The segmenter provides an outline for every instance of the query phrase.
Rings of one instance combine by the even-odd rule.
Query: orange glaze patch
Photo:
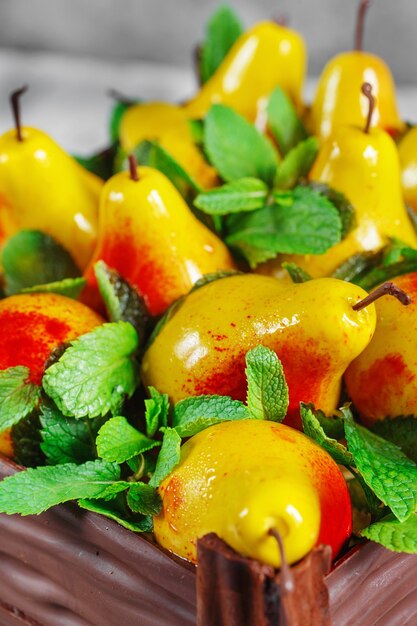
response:
[[[6,310],[0,312],[0,369],[5,369],[16,366],[27,366],[30,370],[30,381],[35,384],[41,384],[45,363],[49,357],[52,349],[58,346],[65,341],[70,330],[69,325],[63,321],[56,319],[35,311],[29,312],[10,311]]]
[[[380,359],[376,360],[368,370],[360,375],[359,381],[357,387],[358,393],[355,399],[359,409],[366,417],[388,417],[385,415],[388,406],[395,404],[395,397],[401,397],[403,394],[403,388],[415,378],[415,374],[408,369],[401,354],[397,353],[391,353]]]

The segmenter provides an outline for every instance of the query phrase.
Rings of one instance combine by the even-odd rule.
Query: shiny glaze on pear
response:
[[[401,178],[404,201],[417,213],[417,127],[415,126],[408,131],[398,144],[398,150],[401,168]]]
[[[99,197],[103,185],[103,181],[87,171],[65,152],[47,135],[40,130],[24,127],[22,131],[23,141],[18,141],[15,129],[11,130],[0,137],[0,242],[21,229],[32,229],[42,231],[52,236],[70,253],[81,270],[87,265],[95,246]]]
[[[352,229],[343,240],[321,255],[283,255],[258,267],[255,271],[280,278],[286,278],[287,272],[281,268],[282,261],[294,261],[314,277],[330,276],[336,268],[354,254],[365,252],[376,252],[386,245],[390,238],[396,238],[413,248],[417,248],[417,235],[407,214],[402,195],[400,180],[400,172],[397,148],[391,137],[380,129],[372,129],[368,134],[358,128],[345,126],[337,128],[332,136],[324,142],[309,176],[310,180],[324,183],[346,195],[355,210],[355,221]]]
[[[417,415],[417,354],[416,349],[417,327],[417,273],[411,273],[393,279],[394,284],[406,292],[412,299],[412,303],[405,307],[395,298],[385,297],[378,300],[375,304],[377,315],[377,323],[374,337],[365,349],[351,364],[346,372],[345,377],[348,393],[365,423],[371,426],[376,420],[403,415]]]
[[[304,42],[298,33],[277,23],[265,21],[257,24],[239,37],[215,73],[201,88],[197,95],[185,105],[186,114],[192,118],[203,118],[214,103],[221,103],[229,106],[252,121],[263,114],[266,100],[275,87],[279,86],[290,96],[297,108],[302,109],[302,91],[306,68],[306,52]]]
[[[160,314],[179,297],[187,293],[195,282],[205,274],[234,268],[233,260],[227,248],[220,239],[195,217],[175,187],[161,172],[149,167],[137,167],[138,181],[133,180],[128,172],[119,173],[106,182],[101,199],[99,232],[97,246],[90,264],[86,271],[87,287],[83,295],[83,301],[95,308],[99,302],[97,283],[94,274],[94,265],[96,261],[102,260],[133,285],[143,297],[152,315]]]
[[[242,401],[246,400],[245,356],[247,351],[261,344],[275,351],[281,360],[288,385],[290,403],[286,423],[300,428],[299,402],[311,402],[329,414],[338,406],[342,375],[351,361],[366,347],[372,337],[375,326],[375,310],[373,304],[356,313],[351,306],[367,295],[361,288],[345,282],[329,278],[314,280],[301,284],[286,285],[270,277],[247,274],[228,277],[208,284],[191,293],[168,321],[145,353],[142,368],[142,378],[145,385],[153,385],[161,392],[167,393],[174,403],[188,396],[207,394],[227,395]]]

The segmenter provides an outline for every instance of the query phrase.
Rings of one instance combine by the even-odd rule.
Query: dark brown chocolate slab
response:
[[[194,626],[196,622],[195,568],[162,550],[148,539],[133,533],[98,515],[78,509],[75,505],[62,505],[36,517],[25,517],[0,515],[0,625],[8,626]],[[365,543],[340,562],[326,578],[333,626],[415,626],[417,622],[417,556],[393,553],[375,544]],[[13,463],[0,458],[0,478],[17,471]]]

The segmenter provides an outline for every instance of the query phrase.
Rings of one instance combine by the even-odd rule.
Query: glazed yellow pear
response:
[[[366,97],[360,93],[361,85],[365,82],[371,83],[377,102],[371,125],[383,128],[394,135],[404,129],[404,123],[401,121],[397,106],[394,81],[389,68],[382,59],[375,55],[362,51],[362,30],[365,11],[369,4],[369,0],[362,0],[359,7],[359,12],[355,50],[338,55],[329,61],[319,79],[311,111],[309,124],[313,133],[323,139],[330,137],[338,126],[349,125],[365,126],[368,107]]]
[[[234,268],[233,260],[227,248],[220,239],[195,217],[173,184],[160,171],[147,167],[137,167],[134,158],[130,156],[130,172],[122,172],[109,179],[105,185],[101,199],[99,232],[97,246],[90,264],[86,271],[87,286],[83,296],[84,302],[97,309],[100,301],[93,265],[102,259],[141,293],[152,316],[160,314],[179,297],[187,293],[195,282],[205,274]]]
[[[202,87],[195,97],[185,105],[186,114],[192,118],[203,118],[214,103],[221,103],[229,106],[252,121],[256,120],[258,114],[262,113],[265,101],[275,87],[279,86],[290,96],[297,108],[302,109],[302,91],[306,68],[306,54],[304,42],[298,33],[277,23],[265,21],[257,24],[238,38],[220,66],[212,76]]]
[[[282,564],[276,541],[269,534],[269,530],[277,530],[281,536],[287,561],[293,563],[301,559],[317,544],[331,545],[334,557],[349,537],[351,530],[351,507],[348,490],[342,474],[336,464],[327,453],[304,435],[284,425],[268,421],[251,419],[221,423],[204,430],[190,439],[182,446],[180,463],[158,488],[163,502],[162,513],[154,518],[154,534],[159,543],[176,554],[196,562],[196,539],[213,531],[240,553],[276,567]]]
[[[417,128],[415,125],[401,140],[398,146],[398,150],[401,168],[401,179],[404,199],[407,205],[409,205],[417,214]]]
[[[95,247],[99,196],[103,185],[103,181],[87,171],[57,145],[48,135],[37,129],[21,126],[17,115],[16,128],[7,132],[0,137],[0,242],[21,229],[40,230],[52,236],[70,253],[81,270],[85,268]]]
[[[142,380],[146,386],[151,385],[168,394],[173,402],[189,396],[208,394],[226,395],[243,401],[246,397],[245,356],[247,351],[261,344],[275,351],[282,363],[289,389],[289,407],[285,423],[300,428],[299,406],[301,401],[314,403],[316,407],[330,413],[337,408],[342,376],[348,365],[368,345],[375,328],[375,311],[374,304],[358,312],[351,307],[367,295],[361,288],[340,280],[325,278],[298,284],[285,285],[274,278],[252,274],[228,276],[207,284],[190,293],[162,328],[145,353],[142,365]]]
[[[256,271],[281,278],[288,274],[281,266],[282,261],[294,261],[314,277],[329,276],[341,264],[356,253],[378,251],[387,244],[390,238],[396,238],[413,248],[417,248],[417,237],[413,226],[407,214],[402,195],[398,151],[392,138],[382,129],[368,127],[364,130],[353,126],[340,126],[335,129],[333,134],[323,143],[309,176],[310,180],[324,183],[344,194],[352,204],[355,210],[355,222],[353,228],[342,241],[321,255],[285,255],[259,266]],[[372,117],[371,107],[368,117]]]
[[[411,298],[410,304],[405,300],[399,301],[393,298],[381,298],[375,305],[377,313],[377,323],[374,337],[365,349],[350,365],[346,372],[345,377],[348,392],[362,419],[368,425],[372,425],[375,421],[402,415],[417,415],[417,358],[415,340],[417,333],[417,273],[413,272],[393,279],[393,284]]]
[[[193,140],[188,118],[183,108],[179,106],[162,102],[139,103],[129,107],[123,115],[120,125],[119,133],[121,146],[127,152],[132,152],[138,144],[145,140],[157,140],[160,145],[167,150],[190,175],[200,184],[203,189],[208,189],[214,186],[218,181],[217,173],[207,162],[195,144]]]

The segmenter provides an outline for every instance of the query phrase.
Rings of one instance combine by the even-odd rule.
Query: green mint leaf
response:
[[[127,100],[123,98],[121,99],[118,98],[114,104],[110,114],[109,127],[110,141],[114,144],[118,143],[119,139],[119,134],[120,124],[124,114],[130,107],[139,102],[136,100]]]
[[[228,225],[229,233],[226,238],[227,244],[238,249],[246,258],[252,268],[262,262],[276,257],[278,253],[295,254],[321,254],[340,241],[341,233],[341,221],[337,210],[324,196],[306,187],[295,187],[292,192],[287,192],[283,198],[278,193],[274,195],[279,204],[268,206],[252,213],[240,214],[233,219],[229,218]]]
[[[292,189],[299,181],[307,176],[316,159],[319,147],[319,142],[317,138],[313,137],[309,138],[299,143],[287,153],[285,157],[279,165],[274,182],[275,187],[282,189]]]
[[[346,236],[355,225],[355,209],[346,196],[342,193],[323,183],[309,181],[308,187],[319,193],[328,199],[338,211],[341,219],[342,227],[342,239],[346,237]]]
[[[295,263],[291,262],[283,262],[282,265],[283,268],[286,269],[291,278],[293,283],[303,283],[308,281],[313,278],[302,268]]]
[[[243,27],[241,22],[233,10],[228,5],[220,5],[209,20],[206,29],[205,39],[200,50],[200,77],[203,84],[211,77],[220,65],[235,42],[243,32]]]
[[[138,482],[132,484],[127,493],[127,502],[132,511],[146,515],[156,515],[160,513],[162,506],[162,501],[156,489],[148,484]]]
[[[243,273],[236,270],[222,270],[204,275],[194,283],[189,293],[191,293],[197,290],[203,286],[212,282],[238,274]]]
[[[364,252],[366,253],[360,253],[353,255],[340,265],[336,269],[331,276],[336,278],[357,284],[357,281],[361,279],[367,272],[378,264],[381,258],[381,253],[376,254]]]
[[[96,440],[97,452],[100,457],[109,462],[122,463],[147,451],[155,447],[160,445],[160,442],[151,440],[130,425],[126,418],[122,416],[116,416],[107,421],[100,429]]]
[[[285,155],[300,142],[307,138],[307,133],[302,123],[297,114],[294,106],[290,99],[287,95],[280,87],[276,87],[270,96],[267,109],[268,123],[273,135],[277,141],[281,153]]]
[[[319,420],[313,412],[313,408],[309,405],[302,403],[300,405],[300,412],[303,426],[303,430],[306,435],[329,453],[336,463],[349,467],[355,467],[355,462],[354,457],[343,444],[340,443],[335,439],[328,437],[321,425]]]
[[[170,405],[168,395],[159,393],[154,387],[150,386],[149,385],[148,390],[150,398],[145,400],[145,418],[148,437],[153,437],[159,428],[167,426],[168,416]]]
[[[181,400],[175,405],[173,413],[173,424],[178,434],[182,437],[189,437],[196,434],[210,426],[226,421],[247,419],[251,418],[248,408],[241,402],[226,396],[205,395],[186,398]]]
[[[22,289],[20,293],[55,293],[74,299],[78,298],[86,284],[86,280],[80,276],[75,278],[68,278],[50,283],[40,285],[36,285]]]
[[[46,461],[45,457],[41,449],[41,427],[39,417],[38,410],[35,410],[12,427],[11,433],[13,448],[13,460],[19,465],[26,467],[36,467],[40,465],[45,465]]]
[[[270,141],[242,116],[227,106],[215,104],[210,109],[206,117],[204,141],[205,150],[211,162],[224,180],[228,182],[248,177],[261,179],[268,184],[272,183],[277,169],[278,157]]]
[[[318,420],[327,437],[328,437],[340,440],[340,439],[344,439],[344,422],[343,418],[337,415],[330,416],[326,416],[323,411],[314,409],[313,405],[308,405],[312,409],[315,416]]]
[[[190,128],[193,140],[196,145],[202,146],[204,142],[204,124],[203,120],[192,119],[188,121],[189,128]]]
[[[66,464],[54,466],[31,468],[3,479],[0,483],[0,512],[11,514],[32,515],[41,513],[51,507],[75,499],[108,497],[126,488],[126,484],[120,481],[120,467],[116,464],[109,464],[100,460],[86,462],[84,465]]]
[[[95,442],[95,438],[99,429],[103,423],[102,419],[98,418],[94,420],[81,420],[65,416],[54,406],[43,404],[41,408],[40,422],[41,426],[40,434],[42,439],[41,448],[46,457],[47,461],[49,465],[55,465],[69,463],[81,464],[96,458]]]
[[[266,204],[268,196],[268,189],[264,182],[255,178],[242,178],[198,195],[194,201],[195,206],[210,215],[223,215],[247,211],[251,211],[261,208]]]
[[[264,419],[278,422],[282,422],[286,415],[289,402],[289,392],[281,362],[275,352],[263,346],[260,345],[246,353],[246,376],[248,385],[247,398],[247,405],[252,417],[256,419]]]
[[[8,240],[2,249],[1,260],[3,267],[6,294],[10,295],[19,292],[23,289],[37,285],[41,285],[79,276],[80,272],[69,253],[57,242],[51,237],[39,231],[31,230],[22,230]]]
[[[342,409],[345,419],[345,434],[349,449],[353,456],[358,470],[366,483],[382,501],[385,505],[389,506],[394,515],[401,521],[405,521],[417,509],[417,465],[405,456],[403,452],[394,444],[385,440],[363,427],[355,423],[349,410]]]
[[[395,516],[391,514],[381,520],[369,526],[360,533],[367,538],[382,545],[388,549],[393,551],[402,552],[413,554],[417,554],[417,515],[413,514],[409,518],[402,522],[395,518]]]
[[[87,416],[91,418],[101,416],[115,409],[126,396],[131,397],[138,383],[137,365],[132,359],[138,347],[138,336],[132,325],[126,322],[104,324],[71,342],[71,346],[66,350],[59,360],[46,370],[43,380],[44,390],[54,401],[63,414],[79,418]]]
[[[75,160],[89,172],[104,180],[108,180],[113,174],[114,159],[116,154],[117,139],[115,139],[112,145],[105,149],[87,156],[74,155]]]
[[[417,463],[417,420],[415,416],[397,416],[399,417],[380,420],[376,421],[372,427],[372,431],[384,439],[386,439],[399,447],[405,455]]]
[[[153,520],[151,516],[144,517],[139,515],[133,515],[122,510],[122,507],[117,505],[114,500],[108,501],[98,499],[94,500],[83,499],[78,501],[78,505],[83,509],[102,515],[116,522],[123,527],[134,532],[152,532],[153,528]]]
[[[364,275],[355,280],[355,284],[361,287],[367,291],[371,290],[378,285],[404,274],[415,272],[417,271],[417,258],[404,258],[406,259],[388,266],[382,265],[374,268]]]
[[[202,189],[198,182],[193,178],[171,154],[155,141],[143,141],[133,151],[138,163],[155,168],[162,172],[173,184],[183,196],[187,195],[190,189],[195,192],[200,192]],[[128,170],[128,155],[121,150],[116,160],[116,171]]]
[[[32,412],[39,402],[40,394],[40,387],[30,382],[30,372],[28,368],[23,366],[11,367],[5,370],[0,370],[0,433],[16,424],[22,419]]]
[[[180,460],[181,437],[174,428],[165,428],[162,446],[158,456],[154,474],[149,482],[149,485],[156,488],[170,473],[179,462]]]
[[[123,321],[131,323],[137,332],[139,339],[139,346],[143,346],[147,333],[148,327],[150,320],[150,315],[143,299],[133,287],[114,270],[109,268],[104,261],[98,261],[94,267],[99,289],[110,321],[115,322]]]

